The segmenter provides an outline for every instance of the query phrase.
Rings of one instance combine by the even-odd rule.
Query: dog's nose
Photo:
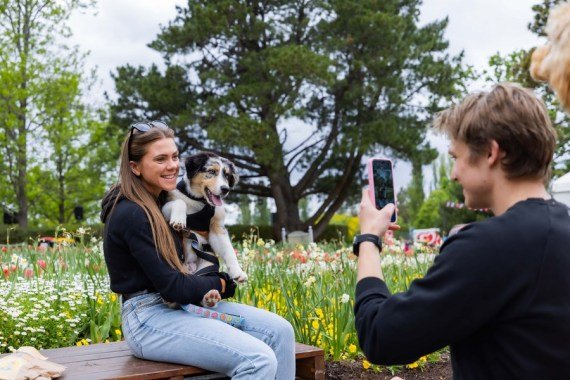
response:
[[[228,194],[230,190],[229,187],[225,186],[224,186],[222,187],[221,188],[221,192],[223,195],[227,195]]]

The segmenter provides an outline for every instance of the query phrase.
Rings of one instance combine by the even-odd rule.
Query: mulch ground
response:
[[[418,368],[414,369],[403,368],[399,371],[393,374],[386,369],[379,372],[364,369],[361,361],[350,361],[326,362],[326,379],[331,380],[368,379],[389,380],[395,377],[399,377],[404,380],[447,380],[453,378],[450,360],[447,355],[442,355],[441,361],[437,363],[427,363],[423,369]]]

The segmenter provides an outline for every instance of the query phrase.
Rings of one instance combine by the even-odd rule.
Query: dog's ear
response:
[[[222,161],[229,169],[228,184],[230,188],[234,188],[237,184],[239,181],[239,176],[236,169],[234,164],[230,160],[223,158],[222,157]]]
[[[205,165],[208,160],[208,155],[203,152],[194,155],[188,156],[185,161],[186,176],[189,179],[193,178]]]

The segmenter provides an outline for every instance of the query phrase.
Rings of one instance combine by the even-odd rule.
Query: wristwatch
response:
[[[359,254],[359,247],[361,243],[366,241],[371,242],[378,247],[379,251],[382,251],[382,243],[381,238],[376,235],[372,234],[361,234],[355,236],[353,242],[353,252],[357,257]]]

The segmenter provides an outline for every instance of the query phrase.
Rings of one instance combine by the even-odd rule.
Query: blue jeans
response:
[[[190,365],[225,374],[233,379],[294,379],[295,371],[295,343],[294,332],[289,322],[277,315],[267,311],[246,305],[222,301],[216,307],[217,311],[240,315],[246,319],[241,330],[221,321],[197,316],[181,309],[170,309],[156,292],[135,297],[124,302],[122,309],[122,325],[124,337],[134,355],[144,359]]]

